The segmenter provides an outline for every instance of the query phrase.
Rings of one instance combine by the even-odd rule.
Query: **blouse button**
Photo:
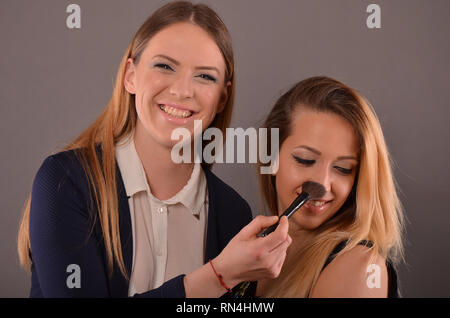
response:
[[[160,207],[157,209],[158,213],[163,213],[164,212],[164,208],[162,207]]]

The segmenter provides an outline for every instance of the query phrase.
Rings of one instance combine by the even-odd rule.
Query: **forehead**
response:
[[[305,145],[319,150],[322,154],[334,157],[351,155],[356,157],[358,153],[358,141],[352,125],[342,117],[336,114],[327,112],[319,112],[303,108],[297,108],[292,117],[291,128],[291,135],[286,139],[285,143],[293,148],[301,145]]]
[[[151,58],[155,55],[160,54],[169,56],[180,62],[189,62],[201,66],[207,65],[225,68],[225,63],[222,54],[213,37],[207,32],[199,26],[188,22],[181,22],[167,26],[155,34],[149,41],[144,51],[144,56]]]

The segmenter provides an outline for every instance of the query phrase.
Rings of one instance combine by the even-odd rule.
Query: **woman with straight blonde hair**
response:
[[[278,100],[268,116],[263,127],[269,128],[279,128],[280,148],[279,157],[272,174],[260,175],[260,182],[265,200],[272,215],[280,215],[302,191],[302,184],[306,181],[318,182],[325,187],[326,193],[321,199],[309,201],[289,219],[289,233],[293,241],[288,249],[286,259],[280,274],[275,280],[262,279],[256,283],[242,285],[237,295],[272,297],[398,297],[397,277],[395,267],[402,258],[403,253],[402,242],[403,215],[392,174],[389,155],[378,119],[368,101],[353,89],[334,79],[326,77],[312,77],[298,83],[282,96]]]
[[[39,169],[25,208],[18,235],[18,251],[21,264],[31,272],[31,297],[219,297],[242,281],[277,277],[291,240],[287,233],[288,226],[286,218],[270,238],[256,239],[256,233],[275,222],[277,218],[259,217],[252,221],[249,204],[212,173],[209,165],[191,162],[175,163],[170,153],[176,141],[171,138],[175,128],[187,129],[193,137],[194,120],[201,121],[203,131],[210,126],[225,131],[230,121],[232,111],[235,79],[233,54],[230,35],[220,17],[209,6],[182,1],[168,3],[153,13],[135,34],[121,61],[112,97],[104,111],[95,122],[61,152],[48,157]]]

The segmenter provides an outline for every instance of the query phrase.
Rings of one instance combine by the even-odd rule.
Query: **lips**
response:
[[[322,206],[330,201],[316,200],[310,200],[308,203],[311,205],[318,207],[318,206]]]
[[[167,103],[157,103],[158,107],[165,113],[175,118],[179,118],[182,119],[191,117],[195,112],[191,109],[185,106],[175,104]]]
[[[332,200],[310,200],[303,206],[309,210],[317,213],[322,211],[327,208]]]
[[[192,112],[187,110],[183,110],[169,106],[165,105],[159,105],[160,109],[165,112],[165,113],[177,118],[187,118],[191,116],[192,116],[193,113]]]
[[[195,115],[199,114],[191,108],[177,104],[165,103],[158,102],[154,105],[158,110],[158,111],[164,119],[173,125],[180,126],[185,126],[190,122],[199,117]]]

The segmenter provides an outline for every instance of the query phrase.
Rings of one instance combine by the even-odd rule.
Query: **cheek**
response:
[[[198,103],[200,103],[205,112],[209,114],[209,116],[208,116],[211,120],[215,117],[220,99],[220,93],[218,89],[206,88],[200,88],[198,91],[196,98]]]
[[[148,108],[143,106],[145,105],[144,98],[145,94],[143,92],[139,92],[137,91],[135,95],[135,104],[136,110],[138,117],[142,119],[147,111],[148,111]]]
[[[351,191],[353,186],[354,178],[346,177],[348,178],[343,178],[339,180],[335,183],[334,191],[338,202],[337,202],[340,206],[345,202]]]
[[[151,114],[156,111],[156,107],[152,107],[157,100],[160,93],[168,86],[167,79],[160,75],[156,74],[146,74],[144,78],[144,76],[139,79],[135,97],[136,110],[138,115],[143,122],[147,122],[152,117]]]
[[[291,183],[292,185],[291,175],[290,177],[289,170],[286,166],[281,163],[276,174],[276,189],[278,194],[281,195],[286,192],[287,189],[292,188]]]
[[[140,96],[141,100],[148,102],[156,96],[168,86],[168,79],[163,76],[164,75],[153,73],[149,73],[142,75],[138,78],[138,82],[137,87],[136,96]]]
[[[288,207],[291,202],[295,199],[297,190],[299,189],[304,180],[304,176],[298,168],[294,167],[288,163],[281,162],[278,171],[276,175],[276,187],[278,198],[281,204],[280,209],[284,209]]]

